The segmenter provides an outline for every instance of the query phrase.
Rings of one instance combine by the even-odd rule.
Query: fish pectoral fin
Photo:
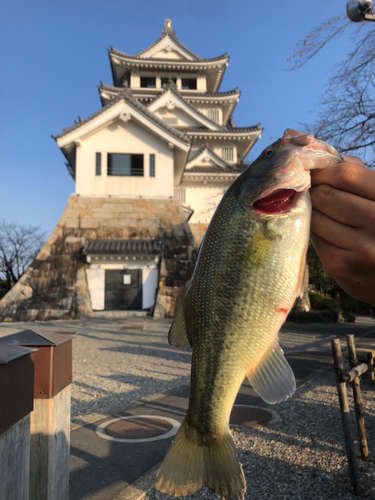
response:
[[[295,392],[296,386],[294,374],[278,343],[277,343],[268,356],[255,371],[247,375],[251,385],[261,398],[268,403],[277,403],[285,400]]]
[[[192,347],[187,334],[185,319],[185,310],[186,304],[188,300],[188,295],[186,295],[177,311],[173,322],[169,331],[168,338],[169,344],[178,347]]]

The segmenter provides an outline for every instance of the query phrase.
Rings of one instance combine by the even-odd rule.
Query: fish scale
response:
[[[215,213],[202,243],[189,289],[177,313],[169,333],[169,342],[174,345],[193,348],[189,405],[186,416],[161,466],[156,479],[156,488],[170,495],[182,496],[195,492],[203,483],[223,500],[243,500],[246,488],[244,477],[229,429],[230,413],[240,386],[246,376],[257,393],[267,402],[274,403],[287,399],[295,390],[294,375],[278,344],[278,332],[302,287],[305,261],[310,229],[311,203],[308,189],[310,185],[309,169],[320,168],[342,161],[342,157],[330,146],[308,135],[287,129],[282,138],[265,150],[255,162],[239,176],[226,192]]]

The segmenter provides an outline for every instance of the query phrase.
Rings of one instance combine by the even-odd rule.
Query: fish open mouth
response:
[[[281,189],[276,191],[275,191],[269,195],[256,201],[253,205],[253,208],[259,212],[267,214],[279,214],[287,212],[291,208],[294,196],[296,193],[296,191],[291,189]]]

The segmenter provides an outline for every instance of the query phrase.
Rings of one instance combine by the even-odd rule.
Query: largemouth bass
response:
[[[169,333],[169,342],[173,345],[192,348],[191,386],[188,411],[157,475],[155,488],[172,496],[184,496],[194,492],[203,484],[225,500],[242,500],[247,487],[229,429],[229,418],[238,391],[245,377],[260,396],[268,403],[277,403],[291,396],[295,390],[295,377],[278,343],[278,333],[297,296],[301,294],[310,229],[311,205],[309,192],[310,182],[310,170],[335,164],[344,160],[335,149],[312,136],[288,129],[280,139],[264,150],[258,158],[230,186],[216,210],[202,243],[189,289],[175,317]]]

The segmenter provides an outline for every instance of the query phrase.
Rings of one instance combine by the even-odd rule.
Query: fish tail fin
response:
[[[183,422],[158,472],[155,485],[158,490],[171,496],[185,496],[198,490],[203,483],[218,496],[223,499],[230,500],[243,500],[246,486],[244,475],[236,454],[234,443],[229,431],[219,439],[212,439],[208,442],[204,442],[198,436],[194,429]]]
[[[238,459],[232,437],[229,431],[223,436],[223,440],[217,440],[207,449],[207,459],[205,473],[205,479],[204,484],[220,498],[228,500],[243,500],[246,489],[246,483],[241,464]]]

